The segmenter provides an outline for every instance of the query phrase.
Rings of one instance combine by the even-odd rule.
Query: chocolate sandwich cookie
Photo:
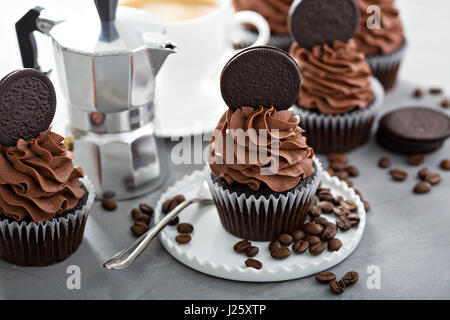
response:
[[[296,0],[290,8],[288,23],[289,30],[292,36],[300,46],[307,49],[311,49],[317,45],[331,44],[336,40],[346,42],[352,38],[356,32],[359,24],[359,10],[354,0]]]
[[[423,107],[409,107],[396,110],[387,114],[380,119],[377,135],[377,139],[380,144],[386,148],[392,151],[404,154],[409,154],[428,153],[439,149],[450,135],[450,118],[445,114],[429,108]]]
[[[278,110],[284,110],[289,108],[294,104],[298,97],[300,90],[301,77],[299,69],[295,60],[284,51],[275,47],[265,46],[259,46],[246,49],[238,53],[227,63],[222,72],[220,83],[222,96],[225,102],[232,111],[245,106],[256,108],[262,106],[269,108],[273,106]]]
[[[56,96],[54,88],[51,82],[46,75],[34,69],[20,69],[9,74],[0,81],[0,144],[8,146],[14,146],[19,139],[29,140],[36,137],[42,132],[49,128],[54,116],[56,108]]]

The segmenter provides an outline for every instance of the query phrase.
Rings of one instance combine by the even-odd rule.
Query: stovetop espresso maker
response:
[[[37,58],[37,49],[33,31],[39,31],[50,36],[53,41],[54,54],[60,86],[69,108],[70,122],[69,128],[74,138],[74,154],[76,163],[82,166],[85,172],[94,183],[97,191],[97,196],[101,198],[105,191],[112,191],[116,194],[115,199],[126,199],[136,197],[146,193],[153,189],[161,174],[161,164],[159,160],[153,129],[155,85],[155,77],[169,54],[176,52],[177,48],[166,38],[164,25],[153,15],[141,10],[125,7],[117,7],[117,0],[94,0],[98,12],[92,9],[79,12],[64,20],[53,17],[51,11],[37,7],[31,10],[15,24],[24,67],[40,69]]]

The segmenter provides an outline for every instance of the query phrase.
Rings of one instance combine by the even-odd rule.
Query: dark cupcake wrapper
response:
[[[370,67],[372,72],[373,76],[379,80],[383,87],[385,91],[391,90],[395,85],[397,78],[398,72],[400,68],[401,62],[405,53],[407,45],[406,46],[406,39],[401,46],[397,50],[390,54],[386,54],[367,56],[366,60]]]
[[[304,129],[308,144],[318,153],[345,152],[349,151],[361,146],[366,143],[370,135],[373,123],[378,111],[384,100],[384,91],[378,80],[372,77],[371,82],[375,99],[370,106],[362,110],[357,110],[346,114],[330,115],[308,110],[294,105],[294,113],[300,117],[300,126]]]
[[[208,184],[222,224],[227,231],[239,238],[257,241],[270,241],[276,238],[282,233],[289,233],[297,229],[302,228],[304,223],[314,195],[320,182],[322,173],[322,167],[318,159],[314,157],[314,162],[316,166],[316,171],[312,180],[301,189],[295,189],[286,195],[281,194],[277,196],[271,195],[267,198],[263,195],[257,198],[253,195],[247,196],[244,194],[238,194],[225,189],[211,179],[209,171],[206,175]]]
[[[78,248],[82,241],[86,222],[89,214],[89,210],[93,203],[95,196],[95,190],[89,179],[86,177],[81,179],[81,183],[85,186],[88,193],[88,197],[83,207],[75,212],[62,217],[58,217],[46,222],[20,222],[4,219],[0,221],[0,258],[14,264],[24,266],[45,266],[54,264],[63,261],[73,254]]]

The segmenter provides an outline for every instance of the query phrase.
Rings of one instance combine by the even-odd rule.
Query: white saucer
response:
[[[284,260],[276,260],[271,257],[268,250],[268,242],[251,242],[260,249],[259,253],[254,259],[260,260],[263,264],[263,268],[259,270],[245,267],[246,255],[234,252],[233,245],[241,240],[227,232],[222,226],[215,205],[201,206],[194,204],[184,210],[179,217],[181,222],[191,223],[194,227],[191,243],[180,245],[174,241],[177,232],[175,226],[168,226],[160,233],[160,240],[164,247],[171,255],[182,263],[191,268],[209,275],[231,280],[255,282],[262,282],[281,281],[305,277],[329,269],[347,258],[358,246],[364,230],[366,219],[366,215],[363,204],[352,188],[350,188],[344,183],[324,172],[322,179],[322,187],[330,188],[334,196],[341,195],[346,199],[351,199],[358,205],[357,213],[361,219],[358,227],[345,232],[339,231],[336,237],[342,241],[343,246],[337,253],[326,250],[319,256],[313,256],[307,252],[301,255],[292,253],[290,257]],[[161,206],[164,201],[178,194],[182,194],[187,198],[194,197],[204,181],[205,171],[196,171],[178,181],[165,192],[158,203],[155,212],[155,224],[161,219]],[[334,215],[321,214],[322,216],[334,222]]]

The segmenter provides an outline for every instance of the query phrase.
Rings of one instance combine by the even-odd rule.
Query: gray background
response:
[[[444,180],[428,194],[419,196],[412,193],[412,188],[417,181],[416,174],[419,168],[407,165],[405,157],[392,154],[383,150],[372,140],[365,146],[348,154],[351,163],[359,167],[362,174],[353,181],[373,207],[367,217],[366,229],[359,246],[351,256],[332,270],[339,276],[350,270],[357,270],[360,274],[360,282],[340,296],[333,296],[326,286],[318,285],[312,277],[284,282],[260,284],[222,280],[199,273],[184,266],[167,254],[158,241],[153,242],[133,266],[124,271],[107,271],[102,268],[102,262],[134,240],[129,230],[131,219],[129,215],[130,208],[141,202],[154,205],[163,191],[182,176],[201,167],[192,165],[174,166],[170,160],[170,150],[176,142],[160,139],[167,152],[168,174],[164,184],[158,191],[138,200],[119,203],[119,209],[114,212],[104,212],[96,202],[91,212],[83,244],[71,258],[57,265],[43,268],[22,268],[0,261],[0,298],[21,299],[27,298],[52,299],[280,299],[450,299],[450,237],[448,233],[450,226],[450,174],[439,169],[438,164],[445,157],[450,157],[450,146],[449,142],[438,152],[428,155],[425,165],[442,174]],[[420,100],[411,99],[411,92],[418,86],[425,88],[436,85],[446,88],[446,95],[450,94],[450,59],[450,45],[448,39],[450,3],[445,0],[398,0],[409,42],[408,53],[401,70],[400,80],[396,89],[387,96],[383,112],[401,106],[424,104],[439,109],[439,103],[443,96],[427,96]],[[80,6],[87,1],[44,1],[3,2],[0,14],[0,75],[20,67],[20,59],[14,33],[13,23],[30,7],[38,3],[44,6]],[[409,174],[407,181],[399,183],[391,180],[388,171],[377,168],[377,160],[384,155],[390,156],[394,167],[405,169]],[[67,268],[72,264],[81,268],[81,290],[68,290],[66,286]],[[367,267],[375,265],[381,269],[381,290],[369,290],[366,284],[368,278]],[[65,110],[59,108],[54,128],[62,133],[66,122]],[[51,62],[51,56],[42,57]]]

